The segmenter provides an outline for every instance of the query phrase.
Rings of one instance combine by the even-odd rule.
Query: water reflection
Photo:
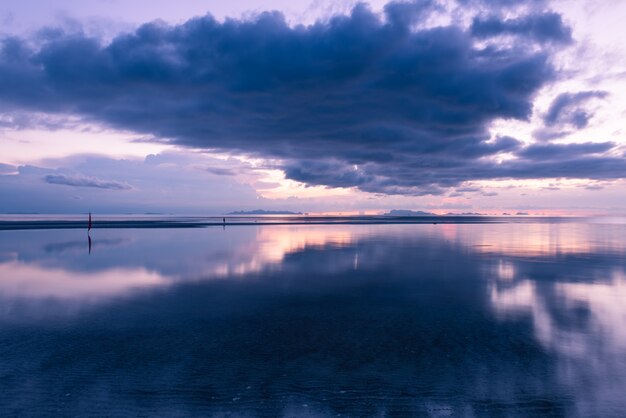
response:
[[[101,230],[91,234],[85,246],[83,230],[4,231],[0,248],[0,295],[18,296],[22,290],[24,296],[46,298],[50,296],[82,299],[86,296],[109,297],[143,285],[165,284],[178,281],[201,280],[242,276],[268,268],[279,269],[284,258],[289,254],[315,248],[337,248],[350,245],[355,232],[362,234],[367,233],[367,227],[353,232],[348,228],[330,225],[313,227],[291,226],[257,227],[234,227],[226,231],[216,228],[175,230],[171,229]],[[101,283],[95,277],[118,274],[124,269],[123,280],[110,280],[111,286],[107,287],[108,278]],[[54,276],[68,282],[68,286],[56,286]],[[90,259],[84,257],[85,250],[91,253],[92,246],[96,250]],[[155,279],[146,281],[147,275]],[[19,280],[14,278],[15,274],[19,274]]]
[[[3,231],[0,240],[0,409],[11,415],[167,415],[322,416],[342,414],[352,416],[621,416],[626,404],[621,395],[626,389],[626,224],[569,224],[240,226],[193,229],[92,230],[93,253],[85,253],[84,231]]]

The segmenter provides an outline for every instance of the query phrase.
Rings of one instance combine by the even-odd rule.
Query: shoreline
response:
[[[174,228],[199,228],[221,226],[228,226],[309,225],[366,225],[399,224],[490,224],[523,223],[527,224],[538,223],[564,223],[585,221],[591,218],[573,217],[540,217],[518,216],[503,217],[493,216],[429,216],[396,217],[388,216],[280,216],[252,217],[248,216],[214,217],[178,217],[155,219],[109,219],[105,216],[100,220],[93,220],[91,229],[149,228],[159,229]],[[35,220],[17,219],[10,220],[0,220],[0,231],[5,230],[83,229],[87,229],[88,219],[39,219]]]

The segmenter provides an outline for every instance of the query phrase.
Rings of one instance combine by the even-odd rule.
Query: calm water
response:
[[[0,231],[0,414],[6,416],[404,416],[460,417],[573,416],[617,417],[626,415],[626,224],[617,222],[573,223],[428,224],[402,225],[241,225],[222,227],[159,229],[94,229],[90,254],[85,229]]]

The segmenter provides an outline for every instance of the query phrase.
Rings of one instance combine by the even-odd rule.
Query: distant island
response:
[[[302,215],[302,212],[282,211],[261,210],[243,211],[236,211],[227,213],[227,215]]]
[[[484,214],[475,212],[468,212],[456,213],[450,212],[445,215],[452,216],[484,216]]]
[[[434,213],[421,211],[405,210],[396,210],[394,209],[387,213],[384,213],[383,216],[436,216],[436,214]]]

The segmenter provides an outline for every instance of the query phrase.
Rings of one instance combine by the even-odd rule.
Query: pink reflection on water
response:
[[[57,261],[53,262],[47,259],[25,261],[16,253],[5,253],[2,258],[9,261],[0,262],[0,298],[49,298],[82,300],[106,298],[131,292],[135,289],[164,286],[176,282],[240,277],[269,268],[278,269],[288,254],[315,248],[350,246],[355,236],[355,230],[340,225],[306,226],[279,226],[251,227],[255,232],[250,236],[241,237],[235,234],[225,237],[234,239],[226,246],[201,247],[195,240],[202,238],[216,240],[225,238],[208,230],[185,230],[178,236],[176,232],[152,230],[141,238],[117,240],[124,243],[128,252],[134,247],[146,245],[145,239],[150,239],[159,249],[149,261],[151,266],[119,267],[114,257],[109,256],[111,248],[98,245],[98,237],[90,238],[86,244],[86,256],[90,253],[92,242],[96,250],[92,255],[95,266],[98,261],[106,260],[104,265],[88,271],[80,271],[70,264],[66,266]],[[170,246],[189,246],[189,251],[182,251],[183,258],[170,252]],[[68,248],[65,253],[75,255],[81,254],[80,248]],[[122,231],[116,233],[134,236],[134,231]],[[195,237],[193,241],[186,242],[185,237],[189,235]],[[38,233],[29,230],[28,235]],[[41,245],[35,239],[33,245]]]
[[[17,261],[0,263],[0,295],[4,297],[45,298],[79,299],[83,300],[95,297],[108,297],[126,293],[134,289],[167,284],[166,278],[156,272],[140,268],[129,269],[123,268],[111,268],[103,271],[89,272],[70,271],[59,268],[44,267],[34,264],[28,264]]]

